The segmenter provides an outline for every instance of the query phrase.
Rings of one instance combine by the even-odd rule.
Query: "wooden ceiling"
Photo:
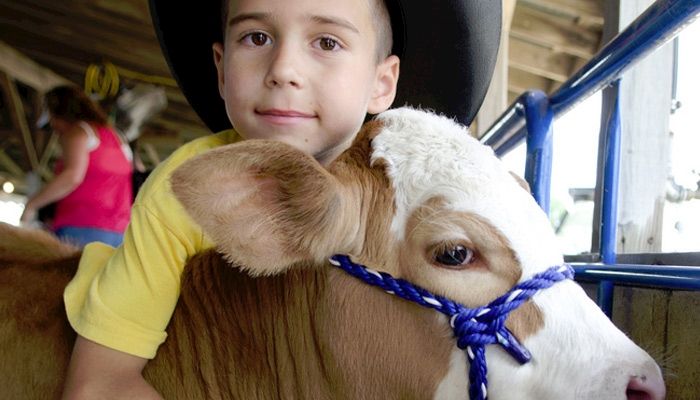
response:
[[[508,87],[510,99],[531,88],[537,88],[549,93],[554,90],[592,57],[600,47],[604,19],[602,0],[516,0],[509,35],[509,72]]]
[[[142,137],[147,160],[152,164],[166,156],[176,147],[196,136],[207,134],[207,130],[191,109],[173,82],[151,25],[147,0],[0,0],[0,41],[46,69],[74,83],[83,84],[86,68],[91,64],[112,63],[118,68],[121,82],[129,86],[142,81],[158,81],[165,88],[169,103],[167,108],[145,126]],[[592,56],[599,49],[603,24],[602,0],[504,0],[508,52],[507,71],[507,97],[509,101],[526,89],[537,88],[549,92],[555,89]],[[32,165],[26,146],[26,133],[10,122],[3,130],[3,119],[0,115],[0,175],[18,178],[18,170],[29,171]],[[47,141],[40,132],[34,132],[31,114],[26,126],[34,137],[31,144],[37,148],[35,157],[40,159]],[[13,101],[6,96],[0,102],[0,113],[6,116]],[[8,81],[19,80],[20,71],[5,71]],[[20,97],[26,94],[21,81],[18,85]]]

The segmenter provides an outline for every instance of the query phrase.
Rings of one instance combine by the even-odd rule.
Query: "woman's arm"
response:
[[[73,350],[63,395],[63,400],[94,399],[163,399],[145,380],[141,373],[148,360],[102,346],[78,335]]]
[[[72,129],[60,135],[60,142],[63,153],[64,169],[57,175],[27,202],[25,206],[25,210],[22,216],[22,221],[29,221],[34,219],[37,210],[46,205],[59,200],[71,193],[83,181],[88,167],[89,159],[89,152],[87,148],[88,134],[77,123]]]

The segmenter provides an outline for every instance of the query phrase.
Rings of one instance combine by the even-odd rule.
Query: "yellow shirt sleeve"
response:
[[[64,300],[69,321],[78,334],[102,345],[143,358],[153,358],[158,347],[166,338],[165,329],[171,317],[179,295],[181,274],[187,260],[195,254],[213,246],[196,223],[190,219],[171,191],[169,179],[173,171],[186,160],[209,149],[237,141],[239,137],[232,131],[227,131],[201,138],[187,144],[174,153],[153,172],[142,188],[132,210],[132,216],[121,246],[115,249],[103,244],[94,243],[85,247],[77,273],[64,292]]]

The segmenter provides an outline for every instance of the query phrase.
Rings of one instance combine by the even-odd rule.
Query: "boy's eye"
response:
[[[243,40],[250,43],[255,46],[263,46],[267,44],[270,40],[269,36],[264,33],[260,32],[255,32],[247,35],[243,38]]]
[[[328,37],[324,37],[320,39],[318,44],[321,49],[322,50],[327,51],[331,51],[336,50],[339,46],[339,45],[338,41],[332,38]]]

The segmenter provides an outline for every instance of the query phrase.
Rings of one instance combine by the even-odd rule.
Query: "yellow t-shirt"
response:
[[[210,149],[238,141],[240,137],[232,129],[200,138],[186,144],[177,150],[154,170],[142,187],[132,209],[132,215],[121,246],[115,249],[105,244],[93,243],[85,247],[77,273],[64,292],[64,298],[68,320],[77,333],[90,340],[114,349],[144,358],[153,358],[158,347],[166,338],[165,329],[171,317],[180,292],[181,274],[188,258],[206,249],[213,247],[213,243],[205,237],[203,231],[188,215],[172,192],[169,179],[173,171],[185,161]]]

